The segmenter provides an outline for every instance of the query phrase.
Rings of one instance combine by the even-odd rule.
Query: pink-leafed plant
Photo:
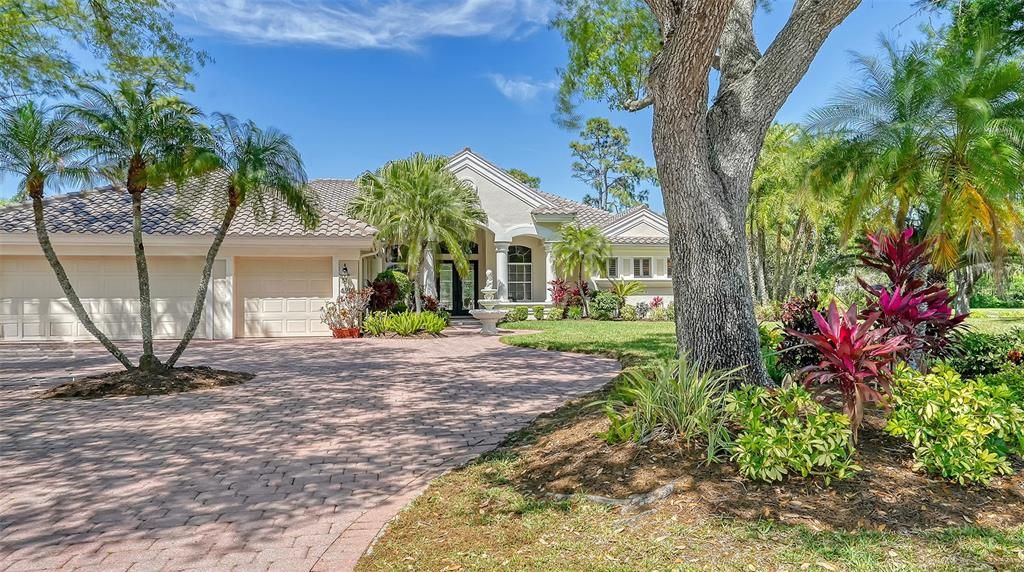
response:
[[[859,284],[876,299],[864,311],[864,316],[877,313],[880,325],[889,328],[890,335],[905,336],[907,351],[920,350],[932,355],[945,355],[950,347],[950,335],[961,326],[967,315],[954,315],[952,307],[953,296],[942,282],[927,282],[931,241],[912,242],[914,231],[909,228],[900,233],[869,234],[860,259],[865,266],[879,270],[888,277],[890,285],[870,285],[858,277]]]
[[[660,296],[656,296],[651,299],[650,306],[651,309],[656,309],[660,308],[664,306],[664,299]]]
[[[863,418],[864,406],[867,402],[883,403],[889,394],[892,366],[899,353],[907,348],[904,335],[891,335],[888,327],[875,327],[881,315],[876,312],[859,319],[856,306],[851,306],[845,314],[840,313],[834,301],[827,310],[827,318],[817,311],[812,312],[818,331],[810,334],[787,328],[787,333],[804,340],[820,354],[820,362],[797,371],[797,379],[802,379],[807,389],[835,387],[842,395],[844,410],[850,418],[853,440],[857,440],[858,430]]]

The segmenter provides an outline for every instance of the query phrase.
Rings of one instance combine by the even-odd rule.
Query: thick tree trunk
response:
[[[744,224],[753,172],[769,124],[804,74],[827,35],[856,7],[860,0],[801,0],[794,4],[791,16],[762,56],[752,31],[756,0],[647,0],[662,35],[662,47],[651,67],[648,88],[654,108],[652,141],[669,224],[678,349],[709,368],[739,368],[747,384],[771,385],[760,354],[758,331],[747,268],[747,239]],[[712,105],[708,106],[708,72],[714,64],[720,70],[718,90]]]
[[[221,224],[217,231],[206,256],[204,263],[200,285],[197,292],[191,317],[183,337],[174,351],[165,363],[168,368],[173,367],[190,343],[194,336],[202,317],[215,259],[237,210],[237,195],[233,190],[229,190],[229,203]]]
[[[691,114],[703,115],[703,110],[678,108],[670,103],[657,102],[654,115],[654,148],[670,231],[670,251],[673,261],[673,283],[677,337],[680,352],[710,368],[742,368],[739,374],[748,384],[773,385],[766,373],[759,348],[759,336],[747,268],[747,239],[744,226],[749,183],[732,182],[716,170],[712,162],[746,160],[752,177],[754,157],[723,156],[714,154],[701,120],[696,120]]]
[[[127,370],[135,367],[124,353],[97,327],[82,304],[53,248],[45,226],[41,184],[39,189],[31,190],[30,195],[33,206],[34,222],[38,241],[46,259],[54,272],[64,294],[78,319],[89,333],[93,335],[113,357],[119,361]]]
[[[157,370],[163,367],[155,355],[153,343],[152,310],[150,284],[147,261],[143,243],[142,222],[142,190],[130,192],[132,204],[133,228],[132,234],[137,273],[140,298],[140,315],[143,345],[143,353],[139,361],[139,368],[145,370]]]

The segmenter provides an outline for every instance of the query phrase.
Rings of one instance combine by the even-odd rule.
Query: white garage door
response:
[[[332,262],[330,257],[290,258],[273,258],[239,257],[235,259],[234,276],[237,300],[236,316],[240,305],[243,316],[241,331],[235,334],[245,337],[321,336],[329,334],[329,330],[320,322],[320,310],[324,302],[332,297]]]
[[[93,338],[77,319],[58,284],[51,268],[42,256],[0,256],[0,340],[68,340]],[[117,340],[141,338],[141,332],[138,314],[138,286],[134,259],[130,257],[101,257],[69,256],[60,258],[73,286],[96,325],[111,338]],[[202,259],[198,257],[149,257],[153,309],[154,337],[166,339],[179,338],[187,325],[201,274]],[[197,332],[197,337],[205,337],[205,316]]]

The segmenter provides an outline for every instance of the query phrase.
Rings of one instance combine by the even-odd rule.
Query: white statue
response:
[[[493,275],[492,270],[488,269],[486,272],[485,288],[489,290],[493,288]]]

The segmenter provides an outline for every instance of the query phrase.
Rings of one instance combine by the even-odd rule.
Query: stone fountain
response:
[[[494,286],[492,271],[487,269],[485,287],[481,288],[480,292],[483,298],[477,302],[482,308],[469,311],[471,315],[482,323],[481,334],[488,335],[497,335],[498,331],[496,325],[505,315],[508,312],[504,310],[494,309],[498,301],[495,297],[497,290]]]

